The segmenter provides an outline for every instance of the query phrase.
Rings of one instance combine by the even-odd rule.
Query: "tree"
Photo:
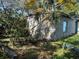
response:
[[[68,14],[74,12],[76,13],[78,11],[79,7],[79,6],[76,0],[58,0],[57,3],[58,5],[61,9],[60,11],[65,13]],[[59,6],[59,5],[60,5],[61,6]],[[59,9],[58,8],[58,10],[59,10]]]
[[[28,8],[33,8],[33,6],[36,7],[34,6],[36,1],[37,0],[25,0],[25,4],[27,7]]]

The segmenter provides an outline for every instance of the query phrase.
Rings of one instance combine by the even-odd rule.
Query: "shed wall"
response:
[[[67,26],[66,31],[67,32],[63,32],[63,20],[64,22],[63,17],[58,24],[57,24],[55,33],[51,35],[52,39],[58,39],[69,36],[70,35],[76,34],[75,33],[76,24],[75,26],[76,23],[76,20],[74,20],[66,18],[67,25],[65,26]]]

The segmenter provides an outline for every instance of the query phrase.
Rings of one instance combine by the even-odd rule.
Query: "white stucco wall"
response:
[[[55,31],[55,27],[53,26],[53,24],[51,24],[51,21],[48,20],[45,20],[43,23],[42,20],[39,19],[40,21],[35,20],[34,16],[28,17],[27,21],[29,23],[29,30],[30,30],[30,33],[33,37],[36,37],[37,39],[43,39],[43,38],[46,38],[46,39],[52,39],[52,37],[51,36],[52,34]],[[34,27],[34,28],[33,27]],[[33,29],[32,29],[33,28]]]

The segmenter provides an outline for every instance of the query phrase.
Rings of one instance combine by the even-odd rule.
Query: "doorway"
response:
[[[77,20],[76,23],[76,33],[79,33],[79,20]]]

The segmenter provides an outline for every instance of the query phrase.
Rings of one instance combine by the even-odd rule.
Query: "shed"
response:
[[[40,24],[37,22],[39,21],[34,20],[34,17],[32,20],[30,19],[32,21],[29,21],[27,22],[31,24],[30,25],[29,28],[37,28],[34,30],[32,29],[34,31],[30,33],[33,35],[34,32],[34,35],[37,39],[39,38],[40,39],[47,38],[45,39],[51,40],[58,39],[70,36],[77,33],[78,31],[79,33],[79,22],[78,17],[72,16],[69,15],[64,13],[60,12],[59,16],[60,14],[60,18],[57,20],[60,20],[55,26],[54,28],[52,23],[51,25],[52,21],[47,20],[49,21],[47,21],[45,18],[45,21],[41,23]],[[34,27],[36,26],[32,26],[35,24],[35,21],[38,25],[39,24],[38,26]],[[29,22],[31,22],[34,24],[32,24]],[[31,16],[31,18],[32,18],[32,17]],[[36,35],[37,36],[35,36],[35,35]],[[33,21],[34,21],[34,22],[33,22]],[[29,29],[29,30],[30,30],[30,29]]]
[[[58,39],[70,36],[76,34],[79,30],[79,19],[78,21],[77,17],[66,15],[68,14],[62,14],[60,20],[60,21],[56,26],[56,30],[53,36],[53,34],[50,36],[54,39]]]
[[[36,26],[36,29],[35,32],[33,31],[34,32],[34,37],[36,35],[37,40],[39,38],[39,39],[42,39],[45,38],[49,40],[53,40],[53,39],[60,39],[60,38],[68,37],[69,36],[77,33],[79,29],[79,20],[75,17],[74,16],[71,16],[67,14],[61,12],[61,11],[59,15],[60,15],[60,19],[59,19],[60,21],[57,24],[55,24],[55,29],[54,27],[53,24],[50,24],[50,23],[53,23],[50,21],[45,19],[45,21],[40,23],[42,25]],[[33,24],[36,24],[34,22],[36,22],[36,20],[34,20],[34,18],[32,20],[30,19],[31,21],[28,21],[30,23],[29,29],[30,27],[35,28],[35,26],[32,25],[30,22],[34,21]],[[39,32],[36,32],[36,31],[38,31],[39,28],[40,31]],[[37,22],[37,24],[40,24]],[[33,32],[32,35],[33,35]],[[46,29],[48,29],[46,30]],[[32,18],[32,17],[31,17]],[[33,29],[32,29],[33,30]]]

